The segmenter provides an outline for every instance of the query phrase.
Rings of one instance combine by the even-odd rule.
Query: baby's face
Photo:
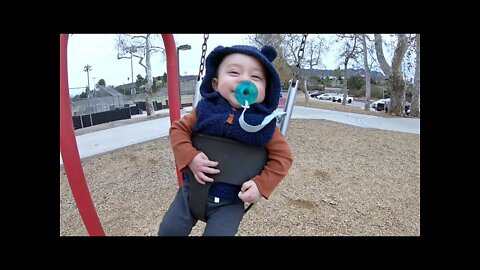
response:
[[[238,83],[245,80],[253,82],[256,85],[258,92],[256,103],[264,102],[267,80],[266,72],[264,67],[258,59],[254,57],[239,53],[234,53],[226,56],[221,63],[217,71],[217,77],[212,79],[212,86],[214,90],[219,92],[230,104],[234,108],[238,109],[242,108],[235,98],[235,90]]]

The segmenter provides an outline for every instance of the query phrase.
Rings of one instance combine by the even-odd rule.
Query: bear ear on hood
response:
[[[271,46],[270,45],[266,45],[262,47],[261,52],[267,59],[271,62],[276,58],[277,54],[276,50]]]

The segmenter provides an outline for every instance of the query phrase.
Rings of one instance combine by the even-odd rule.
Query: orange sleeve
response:
[[[190,162],[200,151],[196,150],[192,145],[191,137],[193,128],[197,120],[196,109],[194,108],[191,112],[185,115],[180,119],[173,122],[169,130],[170,140],[171,145],[173,152],[176,164],[180,172],[183,172],[187,167]]]
[[[269,160],[265,166],[261,174],[252,179],[256,184],[262,196],[268,199],[271,193],[285,176],[286,176],[293,162],[293,154],[285,138],[277,126],[276,128],[273,137],[266,146],[268,150]]]

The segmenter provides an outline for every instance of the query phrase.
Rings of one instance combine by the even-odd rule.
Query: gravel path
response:
[[[291,119],[287,138],[294,154],[294,162],[289,174],[276,189],[269,200],[261,199],[245,216],[239,230],[239,236],[420,236],[420,135],[362,128],[323,120],[307,120]],[[157,234],[158,226],[178,187],[173,159],[168,138],[131,146],[109,153],[89,158],[83,161],[83,169],[99,216],[106,234],[110,236],[153,236]],[[88,235],[72,196],[63,167],[60,170],[60,236]],[[326,109],[334,109],[362,113],[359,109],[346,106],[311,101],[308,106]],[[192,232],[191,236],[199,236],[205,223],[199,222]],[[301,97],[296,104],[305,106]]]

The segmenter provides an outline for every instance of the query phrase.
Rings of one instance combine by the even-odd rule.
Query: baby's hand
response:
[[[210,161],[206,155],[202,152],[200,152],[200,153],[196,155],[188,165],[188,166],[193,173],[193,174],[198,183],[205,185],[205,182],[211,182],[215,181],[211,178],[205,175],[205,173],[212,174],[216,174],[221,173],[219,169],[210,168],[217,166],[218,162],[214,161]]]
[[[257,186],[254,181],[250,180],[242,184],[241,190],[238,195],[238,196],[242,201],[250,203],[254,203],[258,202],[261,198],[261,194],[259,191]]]

